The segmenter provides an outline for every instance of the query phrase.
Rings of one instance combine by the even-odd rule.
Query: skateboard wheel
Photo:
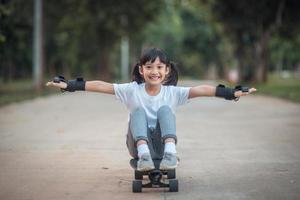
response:
[[[137,170],[135,170],[134,175],[136,180],[143,180],[143,172],[141,172]]]
[[[136,193],[142,192],[142,181],[140,180],[133,180],[132,185],[132,190],[135,194]]]
[[[170,179],[175,179],[176,177],[176,170],[174,169],[172,170],[167,171],[167,178]]]
[[[170,180],[169,181],[169,191],[172,192],[178,192],[178,180],[176,179],[172,179]]]

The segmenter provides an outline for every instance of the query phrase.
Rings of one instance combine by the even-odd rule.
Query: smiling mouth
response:
[[[153,80],[157,80],[160,79],[160,76],[150,76],[149,79]]]

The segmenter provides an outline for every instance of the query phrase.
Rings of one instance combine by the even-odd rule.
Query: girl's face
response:
[[[169,72],[169,67],[166,66],[166,64],[162,63],[159,58],[158,56],[152,64],[151,61],[146,62],[145,65],[140,66],[139,68],[139,72],[144,79],[145,81],[145,83],[152,85],[158,85],[162,84],[162,83],[168,74]]]

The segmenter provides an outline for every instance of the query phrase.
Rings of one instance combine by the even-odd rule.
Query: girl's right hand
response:
[[[47,81],[46,86],[50,87],[48,86],[56,88],[63,89],[67,88],[67,83],[66,83],[62,81],[61,81],[58,83],[51,81],[49,82],[48,83]]]

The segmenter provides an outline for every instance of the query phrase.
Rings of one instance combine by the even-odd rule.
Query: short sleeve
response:
[[[172,88],[173,92],[173,96],[175,96],[176,100],[175,102],[177,107],[178,106],[183,105],[189,102],[189,99],[188,99],[190,87],[181,87],[175,86]]]
[[[128,103],[129,98],[132,94],[136,85],[136,82],[130,82],[132,83],[117,84],[113,84],[116,98],[121,101],[121,102],[126,104],[127,101]]]

